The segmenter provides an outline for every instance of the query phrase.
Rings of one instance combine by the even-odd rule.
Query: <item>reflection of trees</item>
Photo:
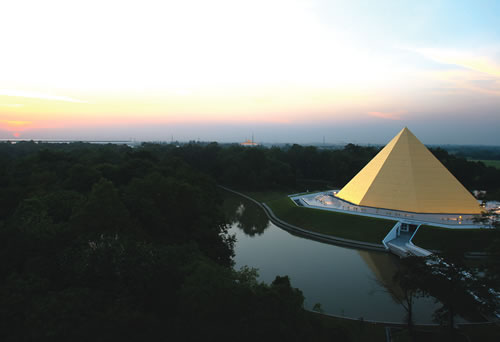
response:
[[[428,296],[429,295],[418,286],[419,280],[419,272],[415,271],[419,264],[419,260],[418,257],[408,257],[400,260],[397,271],[394,274],[391,283],[381,282],[380,283],[392,296],[394,300],[404,308],[406,312],[405,320],[407,324],[408,332],[412,341],[415,340],[415,337],[413,329],[414,324],[413,319],[413,308],[414,300],[420,297]]]
[[[232,224],[236,223],[238,220],[238,209],[241,204],[242,204],[241,197],[232,194],[228,194],[224,196],[223,209],[223,211],[225,215],[227,223]]]
[[[247,235],[252,236],[256,235],[261,235],[268,226],[269,222],[267,217],[263,211],[258,206],[247,203],[249,205],[243,205],[242,210],[240,210],[238,227],[242,229]]]
[[[242,229],[245,234],[249,236],[260,235],[269,227],[269,221],[263,210],[256,205],[240,197],[230,196],[227,196],[224,202],[224,209],[228,222],[232,224],[237,223],[238,228]]]
[[[401,294],[401,290],[398,285],[394,278],[394,276],[398,269],[398,265],[399,261],[396,257],[390,254],[386,253],[363,251],[358,251],[358,252],[363,260],[371,270],[374,274],[378,283],[386,285],[390,287],[392,291],[387,291],[390,293],[394,300]]]

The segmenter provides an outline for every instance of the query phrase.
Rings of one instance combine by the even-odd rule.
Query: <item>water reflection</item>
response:
[[[288,233],[267,220],[264,212],[253,203],[235,195],[228,195],[224,204],[231,226],[230,233],[236,235],[235,254],[235,268],[238,269],[243,266],[256,267],[259,271],[259,280],[270,283],[278,275],[288,275],[294,287],[300,288],[305,297],[305,307],[310,309],[319,302],[326,313],[370,320],[404,322],[406,313],[398,298],[402,291],[394,281],[393,276],[398,268],[398,258],[387,253],[356,250],[318,242]],[[417,298],[414,303],[413,310],[415,323],[431,323],[433,312],[437,306],[432,298]]]
[[[240,196],[229,194],[228,195],[224,202],[224,209],[228,223],[235,224],[247,235],[251,237],[261,235],[269,226],[269,220],[265,213],[256,205],[247,200],[244,199]]]
[[[403,295],[403,291],[397,282],[394,277],[399,268],[399,263],[397,258],[390,254],[386,253],[375,253],[362,250],[357,251],[363,260],[373,273],[375,281],[380,285],[386,289],[388,293],[392,296],[394,300],[398,302]]]
[[[412,286],[411,282],[408,278],[409,275],[402,266],[398,259],[389,254],[369,253],[365,251],[358,251],[361,257],[372,271],[376,278],[377,283],[389,294],[394,302],[399,304],[400,306],[405,312],[403,319],[407,324],[409,322],[414,323],[414,303],[423,296],[417,287]]]

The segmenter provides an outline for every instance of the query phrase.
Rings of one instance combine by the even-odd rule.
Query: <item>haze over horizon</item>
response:
[[[369,2],[338,0],[268,0],[102,1],[18,0],[0,4],[1,21],[0,88],[0,138],[53,139],[106,139],[169,140],[242,141],[254,133],[256,141],[274,143],[307,143],[316,142],[339,143],[385,144],[407,125],[424,144],[467,144],[500,145],[500,26],[497,18],[500,8],[499,1],[377,1]]]

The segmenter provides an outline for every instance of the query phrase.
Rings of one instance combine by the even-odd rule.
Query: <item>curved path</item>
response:
[[[253,202],[263,209],[270,221],[279,227],[293,234],[336,245],[360,249],[373,250],[371,251],[389,252],[382,244],[377,244],[353,240],[336,237],[333,236],[315,232],[298,227],[288,223],[278,218],[274,213],[269,206],[264,203],[261,203],[250,197],[244,194],[220,185],[218,187],[243,197]]]

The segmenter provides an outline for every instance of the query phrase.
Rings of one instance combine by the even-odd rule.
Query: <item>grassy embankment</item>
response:
[[[273,211],[277,217],[293,225],[309,230],[337,237],[373,243],[381,244],[382,240],[394,225],[394,221],[333,212],[296,206],[283,192],[247,192],[248,195],[258,201],[266,203]]]
[[[332,212],[316,209],[297,207],[287,196],[285,192],[273,191],[275,192],[245,192],[251,197],[268,205],[279,218],[289,223],[305,229],[342,238],[379,244],[393,226],[395,221]],[[433,250],[448,250],[453,247],[457,247],[467,251],[484,251],[491,243],[494,232],[487,229],[450,229],[427,226],[422,226],[414,237],[413,242],[420,247]]]
[[[446,250],[453,248],[463,249],[465,251],[484,251],[490,245],[495,235],[495,231],[488,229],[453,229],[441,228],[423,225],[419,229],[412,242],[420,247],[433,250]]]

